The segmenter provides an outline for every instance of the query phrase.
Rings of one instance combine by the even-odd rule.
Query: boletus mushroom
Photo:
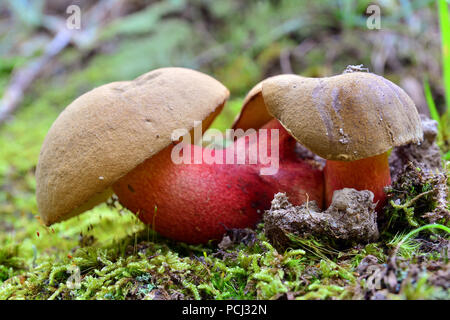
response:
[[[419,143],[423,138],[423,134],[420,119],[414,103],[402,89],[383,77],[364,72],[348,72],[340,75],[323,78],[309,78],[296,75],[281,75],[266,79],[254,88],[252,97],[248,97],[248,101],[253,101],[249,110],[242,110],[233,127],[245,127],[249,125],[251,113],[259,112],[258,123],[275,117],[282,125],[299,143],[327,161],[324,169],[325,207],[330,205],[334,191],[345,188],[353,188],[359,190],[371,190],[374,194],[374,202],[378,202],[377,211],[385,204],[386,195],[383,189],[391,183],[388,161],[388,155],[391,148],[410,143]],[[253,112],[247,112],[253,107]]]
[[[73,217],[103,202],[115,192],[121,203],[162,235],[172,239],[192,243],[202,243],[211,240],[219,240],[227,228],[239,228],[250,227],[260,220],[264,209],[268,209],[274,194],[279,191],[286,192],[294,204],[300,204],[308,199],[323,203],[323,182],[322,171],[295,156],[292,149],[296,142],[275,120],[266,124],[267,134],[256,132],[242,136],[226,149],[212,149],[174,139],[173,133],[182,128],[186,133],[196,131],[195,122],[201,122],[201,132],[205,131],[225,104],[229,94],[227,89],[219,82],[211,77],[196,71],[182,68],[163,68],[145,74],[132,81],[110,83],[97,88],[79,97],[62,112],[50,129],[43,144],[36,171],[37,187],[36,192],[38,208],[43,222],[48,225]],[[256,143],[270,155],[274,150],[279,152],[279,169],[273,174],[260,174],[267,164],[260,151],[255,162],[249,161],[251,146]],[[173,153],[181,143],[185,143],[180,152],[190,151],[187,163],[173,163]],[[197,154],[211,157],[217,161],[197,163],[195,158]],[[233,159],[244,155],[244,163],[225,161],[230,151]]]

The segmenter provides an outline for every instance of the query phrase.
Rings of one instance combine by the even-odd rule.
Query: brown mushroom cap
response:
[[[197,71],[181,68],[163,68],[149,72],[131,81],[109,83],[94,89],[84,94],[71,103],[59,116],[50,129],[43,143],[36,171],[37,188],[36,193],[38,208],[43,222],[47,225],[75,216],[103,202],[112,194],[111,187],[117,180],[172,143],[171,135],[174,130],[180,129],[193,130],[194,121],[203,121],[202,126],[205,130],[220,111],[229,95],[228,90],[219,82],[213,78]]]
[[[237,116],[232,126],[233,129],[242,129],[245,131],[251,128],[257,129],[261,127],[273,118],[273,116],[269,114],[264,103],[262,95],[262,82],[260,82],[253,87],[245,97],[241,111]]]
[[[423,135],[420,119],[414,103],[402,89],[385,78],[370,73],[360,72],[353,72],[326,78],[307,78],[295,75],[284,75],[271,78],[262,82],[262,94],[265,105],[269,113],[279,120],[284,127],[303,145],[321,157],[332,160],[351,161],[365,158],[384,153],[394,146],[421,142]]]

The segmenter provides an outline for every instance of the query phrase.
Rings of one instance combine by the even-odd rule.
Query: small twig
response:
[[[397,204],[392,200],[391,199],[390,204],[396,209],[401,209],[405,212],[407,220],[408,220],[409,224],[417,228],[418,224],[414,219],[414,209],[412,208],[410,209],[411,205],[412,205],[420,198],[433,192],[433,190],[430,190],[419,194],[413,198],[405,202],[403,205]]]
[[[363,64],[359,64],[361,65],[348,65],[344,71],[343,70],[343,74],[347,73],[360,72],[369,72],[369,68],[365,68]]]
[[[18,107],[22,101],[26,91],[49,63],[49,62],[71,43],[75,35],[75,30],[67,29],[64,24],[59,30],[54,37],[48,44],[45,49],[43,55],[30,62],[20,69],[14,72],[10,83],[5,90],[4,94],[0,102],[0,124],[2,124]],[[99,24],[98,21],[101,21],[119,0],[113,1],[107,1],[103,0],[98,2],[86,15],[88,16],[88,25],[93,25],[82,32],[88,34],[92,33],[93,28],[97,28]]]
[[[297,58],[301,59],[311,50],[317,45],[316,42],[310,39],[303,40],[296,48],[295,47],[291,53],[291,54]]]
[[[19,105],[23,98],[25,92],[47,64],[62,50],[70,43],[71,33],[69,29],[63,29],[56,34],[56,35],[53,39],[47,46],[43,55],[35,60],[26,65],[23,69],[19,69],[13,76],[10,84],[6,89],[3,97],[0,101],[0,123],[6,120],[9,116]]]
[[[290,55],[291,53],[289,49],[287,49],[282,51],[279,58],[280,60],[280,64],[282,72],[283,73],[288,74],[292,74],[293,72],[293,71],[290,60]]]
[[[196,57],[193,62],[193,65],[195,68],[199,68],[211,62],[224,56],[228,53],[229,53],[230,45],[227,43],[223,44],[214,46],[209,49],[206,50]]]
[[[406,204],[400,205],[395,205],[399,207],[403,207],[405,208],[409,207],[415,202],[423,196],[427,195],[433,192],[433,190],[430,190],[419,194],[405,203]]]
[[[315,219],[311,213],[309,209],[309,195],[310,194],[306,193],[307,200],[306,201],[306,208],[307,212],[311,219],[312,220],[318,224],[320,225],[320,220]]]

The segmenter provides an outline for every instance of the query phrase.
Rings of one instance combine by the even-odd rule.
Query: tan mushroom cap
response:
[[[179,129],[193,130],[194,121],[203,121],[202,126],[205,130],[220,111],[229,95],[229,91],[219,82],[210,76],[193,70],[181,68],[163,68],[149,72],[131,81],[109,83],[94,89],[80,96],[63,111],[52,125],[43,143],[36,171],[37,186],[36,191],[37,202],[42,221],[47,225],[64,220],[90,209],[104,201],[112,194],[111,187],[117,180],[172,143],[171,136],[173,131]]]
[[[352,161],[369,157],[384,153],[393,147],[411,143],[417,143],[422,140],[423,134],[420,120],[416,107],[408,95],[399,87],[385,78],[371,73],[359,72],[352,72],[326,78],[308,78],[295,75],[284,75],[265,80],[262,84],[262,90],[263,100],[269,113],[279,120],[284,127],[303,145],[321,157],[332,160]]]
[[[269,114],[264,103],[262,95],[262,82],[260,82],[253,87],[245,97],[241,111],[237,116],[232,126],[233,129],[243,129],[244,131],[251,128],[257,129],[261,127],[273,118],[273,116]]]
[[[231,128],[236,129],[243,129],[244,131],[248,129],[259,129],[272,119],[274,118],[268,111],[263,98],[262,93],[262,85],[264,81],[276,79],[277,78],[287,76],[285,75],[279,75],[277,76],[269,77],[255,85],[248,93],[244,99],[242,107],[240,113],[236,117]]]

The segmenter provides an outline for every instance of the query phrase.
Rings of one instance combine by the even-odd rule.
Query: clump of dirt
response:
[[[256,239],[256,232],[250,228],[240,229],[232,228],[234,229],[228,229],[226,233],[223,237],[221,241],[218,245],[219,249],[226,250],[236,245],[242,243],[247,246],[251,246],[255,243]]]
[[[432,120],[421,114],[422,127],[424,135],[424,141],[420,144],[410,144],[400,147],[394,148],[389,158],[389,163],[391,170],[391,177],[394,184],[404,170],[410,164],[416,167],[420,167],[424,171],[436,172],[437,171],[442,171],[442,164],[440,150],[436,142],[436,138],[438,134],[438,123],[434,120]]]
[[[249,248],[257,244],[260,244],[260,240],[257,238],[257,234],[258,230],[254,230],[249,228],[239,229],[233,228],[231,229],[226,229],[226,233],[223,235],[222,239],[218,244],[217,251],[212,255],[215,257],[221,259],[225,259],[236,260],[239,252],[238,246],[242,245]]]
[[[264,229],[267,237],[277,249],[282,249],[288,247],[290,243],[289,234],[304,237],[314,236],[314,237],[341,243],[365,243],[375,241],[379,236],[377,224],[377,214],[375,210],[376,204],[373,203],[373,193],[367,190],[359,191],[349,188],[345,188],[334,192],[332,202],[329,208],[321,212],[315,201],[308,202],[300,206],[293,206],[289,201],[285,193],[277,193],[272,202],[271,209],[264,213]]]
[[[414,165],[410,162],[405,166],[391,186],[387,191],[389,201],[384,213],[385,221],[382,222],[383,229],[389,230],[408,229],[429,223],[438,223],[447,224],[450,220],[450,213],[447,207],[447,196],[448,192],[447,181],[447,175],[443,172],[427,170]]]
[[[405,229],[429,223],[434,223],[438,222],[446,224],[450,219],[450,213],[447,207],[447,198],[448,192],[446,172],[443,171],[441,156],[439,148],[435,141],[438,133],[437,122],[421,115],[424,140],[420,145],[411,144],[394,149],[389,159],[391,169],[392,185],[387,191],[390,201],[385,208],[384,221],[381,221],[384,230]]]

